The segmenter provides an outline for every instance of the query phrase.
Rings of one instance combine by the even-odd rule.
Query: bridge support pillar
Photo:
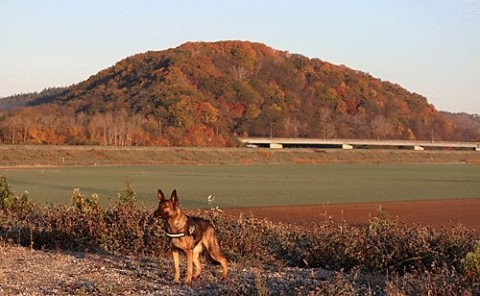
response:
[[[342,144],[342,149],[346,150],[350,150],[353,149],[353,146],[349,144]]]
[[[269,147],[272,148],[276,149],[280,149],[283,148],[283,145],[279,143],[270,143]]]
[[[417,145],[415,145],[413,149],[416,151],[423,151],[424,149],[424,147]]]

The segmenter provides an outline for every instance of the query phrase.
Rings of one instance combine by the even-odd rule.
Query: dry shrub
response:
[[[465,264],[465,270],[468,276],[474,279],[480,279],[480,241],[475,244],[474,249],[475,250],[473,250],[467,254],[464,260]]]

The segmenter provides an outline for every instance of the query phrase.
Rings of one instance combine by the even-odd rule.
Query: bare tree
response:
[[[300,132],[299,130],[301,129],[302,125],[297,118],[287,117],[283,120],[284,131],[285,129],[285,135],[288,137],[298,137]]]
[[[237,80],[242,81],[248,76],[248,70],[241,66],[234,66],[231,68],[234,76]]]
[[[378,139],[384,139],[388,136],[392,134],[394,130],[392,126],[385,116],[378,115],[371,121],[370,126],[372,130],[372,131],[377,138]]]
[[[335,125],[332,118],[332,113],[330,109],[326,107],[322,107],[317,111],[318,117],[319,127],[316,129],[318,129],[320,133],[320,137],[323,137],[324,139],[329,138],[333,138],[336,134],[336,130]]]

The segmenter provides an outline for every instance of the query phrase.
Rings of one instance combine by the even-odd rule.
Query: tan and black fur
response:
[[[174,263],[174,282],[179,284],[180,278],[179,250],[185,251],[187,263],[187,273],[185,283],[190,285],[192,277],[197,278],[201,272],[201,265],[199,257],[200,254],[205,248],[213,259],[221,264],[223,270],[222,279],[227,278],[227,261],[221,252],[213,225],[208,221],[201,218],[188,216],[181,210],[176,189],[172,193],[170,199],[166,199],[162,191],[159,188],[157,193],[159,204],[158,209],[154,212],[154,216],[163,218],[166,222],[166,234],[170,239],[171,246]],[[195,266],[195,274],[193,274],[193,263]]]

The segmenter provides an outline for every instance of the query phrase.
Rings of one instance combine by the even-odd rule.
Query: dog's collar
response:
[[[186,236],[186,234],[184,233],[170,233],[166,232],[165,234],[167,234],[165,235],[171,238],[180,238]]]

